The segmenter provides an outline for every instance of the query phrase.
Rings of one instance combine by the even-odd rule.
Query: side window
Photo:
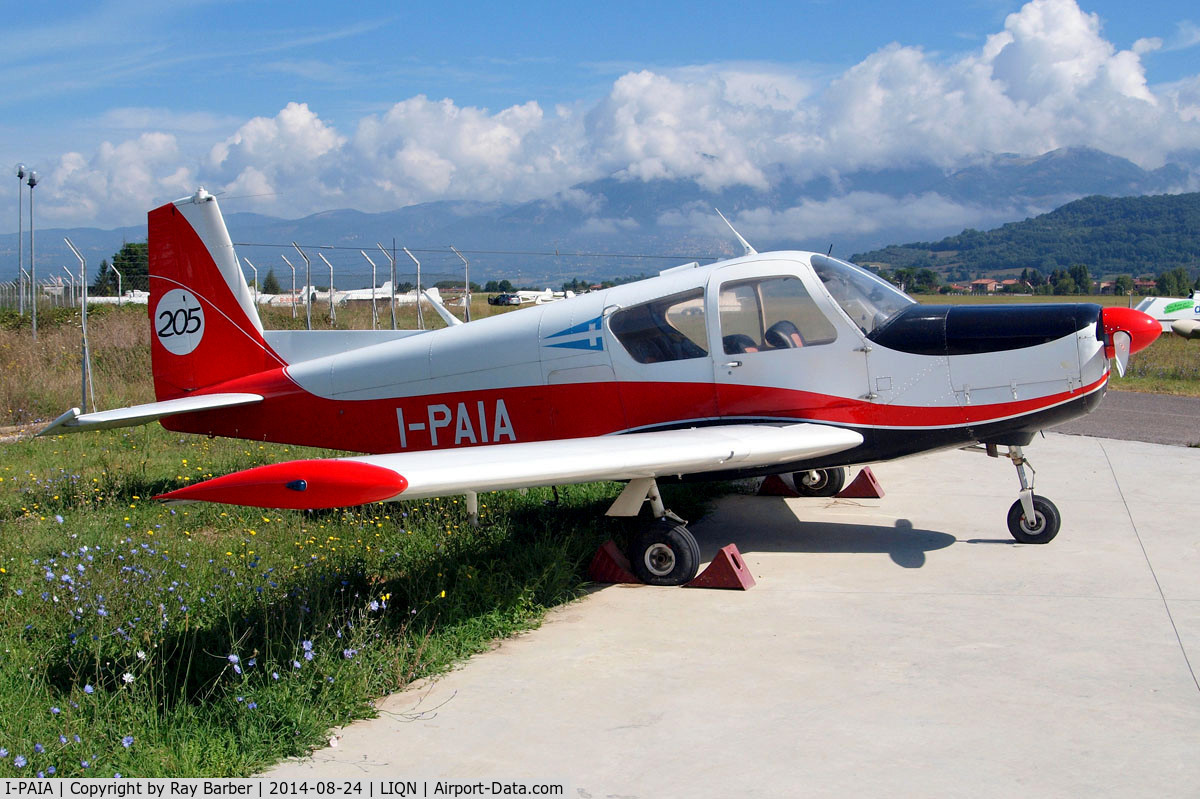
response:
[[[799,278],[788,276],[763,278],[724,284],[719,295],[720,322],[724,353],[734,354],[826,344],[836,340],[836,330],[809,295]]]
[[[694,290],[623,309],[612,314],[609,324],[613,334],[634,359],[640,363],[651,363],[707,357],[703,289]]]

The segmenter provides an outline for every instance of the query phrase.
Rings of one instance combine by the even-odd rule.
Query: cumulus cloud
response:
[[[634,181],[689,179],[712,191],[738,185],[765,190],[781,172],[800,180],[819,175],[833,178],[855,170],[931,163],[948,168],[986,153],[1038,154],[1067,145],[1086,145],[1131,159],[1147,169],[1159,166],[1175,151],[1200,148],[1200,74],[1167,86],[1149,86],[1142,58],[1200,42],[1194,26],[1143,39],[1122,51],[1104,37],[1101,19],[1070,0],[1031,0],[973,51],[950,58],[901,44],[885,46],[832,78],[817,79],[780,64],[728,63],[668,70],[635,70],[622,75],[598,102],[548,108],[533,100],[497,110],[458,105],[454,100],[414,96],[338,128],[305,103],[290,103],[275,114],[247,120],[231,135],[196,148],[168,128],[100,147],[92,156],[69,152],[52,171],[48,187],[61,217],[84,223],[129,223],[131,208],[139,213],[200,183],[238,196],[254,195],[252,208],[292,217],[337,206],[373,211],[437,199],[522,200],[555,195],[597,216],[595,204],[565,191],[576,183],[608,176]],[[773,223],[813,227],[822,213],[860,227],[871,222],[838,214],[870,206],[871,198],[851,196],[834,205],[801,204]],[[920,195],[903,210],[958,218],[932,196]],[[617,220],[596,220],[595,229],[621,229]],[[871,212],[887,217],[892,207],[885,202]],[[113,120],[137,118],[127,110]]]

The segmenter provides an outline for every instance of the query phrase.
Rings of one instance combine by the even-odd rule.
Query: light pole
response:
[[[38,177],[36,171],[29,171],[27,183],[30,189],[29,195],[30,219],[30,268],[31,282],[33,291],[31,304],[32,322],[32,340],[37,341],[37,321],[38,291],[36,277],[34,234],[34,215],[33,188],[38,184]]]
[[[19,274],[22,275],[19,302],[19,315],[24,316],[24,299],[25,295],[23,257],[23,212],[21,192],[23,183],[26,173],[24,164],[17,164],[16,169],[16,174],[18,178],[18,240]]]

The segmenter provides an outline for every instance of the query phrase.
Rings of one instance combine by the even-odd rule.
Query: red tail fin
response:
[[[239,377],[287,365],[264,340],[262,326],[215,198],[202,189],[191,197],[152,210],[148,216],[152,369],[157,400],[171,399]]]

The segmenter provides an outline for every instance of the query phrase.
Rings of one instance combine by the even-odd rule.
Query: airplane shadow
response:
[[[732,538],[741,552],[818,553],[886,553],[894,563],[904,568],[920,568],[926,563],[926,553],[949,547],[959,539],[947,533],[915,528],[908,519],[899,519],[891,526],[799,520],[782,499],[763,497],[747,497],[721,508],[691,529],[700,545],[702,561],[709,561]],[[754,525],[746,525],[738,510],[753,512]],[[753,503],[753,509],[746,507],[743,503]]]

